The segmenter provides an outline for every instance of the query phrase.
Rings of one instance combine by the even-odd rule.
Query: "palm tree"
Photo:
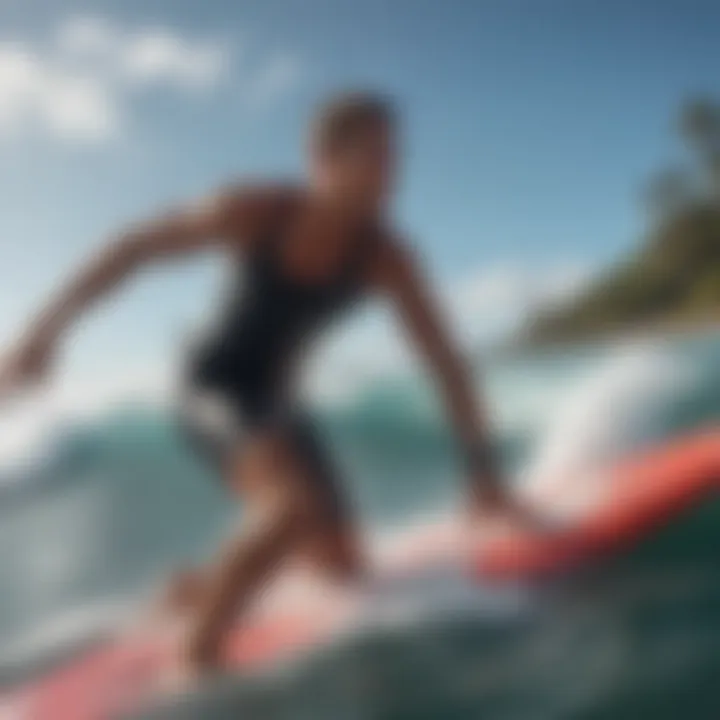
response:
[[[698,155],[702,170],[709,183],[709,189],[715,199],[720,199],[720,105],[716,102],[703,98],[698,98],[687,103],[682,111],[680,121],[681,132]]]
[[[650,181],[645,191],[645,203],[654,221],[658,224],[676,216],[692,204],[695,195],[692,180],[686,172],[679,168],[669,168],[657,173]]]

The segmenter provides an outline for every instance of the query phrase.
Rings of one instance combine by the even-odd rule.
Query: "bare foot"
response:
[[[191,692],[199,686],[205,674],[192,663],[187,652],[187,622],[175,622],[173,627],[168,629],[168,634],[166,638],[168,644],[166,660],[154,686],[154,690],[157,694],[183,695]]]
[[[528,532],[543,534],[550,533],[558,529],[557,523],[538,511],[523,500],[504,492],[476,498],[471,508],[471,519],[481,533],[494,535],[511,531],[522,530]]]

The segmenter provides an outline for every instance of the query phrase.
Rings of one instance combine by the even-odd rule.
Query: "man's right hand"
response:
[[[503,479],[499,478],[478,478],[472,487],[470,501],[470,515],[473,521],[479,524],[490,523],[501,521],[522,529],[544,534],[556,530],[554,524],[520,499],[508,489]]]
[[[47,377],[55,356],[56,338],[52,334],[39,332],[27,336],[5,357],[0,362],[0,401],[17,392],[22,391],[28,387],[39,383]]]

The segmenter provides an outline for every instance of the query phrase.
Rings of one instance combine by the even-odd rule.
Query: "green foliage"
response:
[[[720,106],[704,101],[696,101],[685,106],[681,119],[682,132],[694,150],[695,163],[690,172],[663,171],[650,186],[651,226],[647,239],[635,254],[609,270],[570,305],[542,313],[533,318],[523,334],[523,339],[533,342],[560,342],[591,338],[600,334],[626,331],[649,325],[677,324],[720,320],[720,187],[717,170],[720,166]]]

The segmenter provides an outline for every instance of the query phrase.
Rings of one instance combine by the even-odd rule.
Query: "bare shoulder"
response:
[[[389,291],[411,280],[415,275],[415,269],[418,264],[417,253],[415,248],[406,235],[393,228],[384,228],[379,233],[377,249],[371,271],[371,283],[379,291]]]
[[[303,192],[301,187],[287,182],[243,181],[228,184],[217,191],[211,200],[217,212],[223,219],[232,234],[252,234],[261,232],[279,214],[284,214],[291,207],[295,206],[302,196]]]

